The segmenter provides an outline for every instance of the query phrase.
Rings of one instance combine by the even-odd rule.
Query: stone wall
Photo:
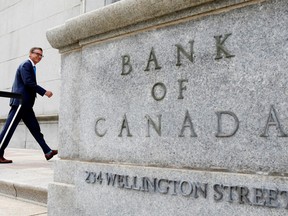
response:
[[[287,181],[287,158],[286,154],[288,134],[287,95],[288,7],[285,0],[231,0],[215,1],[211,0],[177,1],[139,1],[125,0],[69,20],[47,32],[47,37],[52,47],[59,49],[62,54],[61,71],[62,79],[60,116],[59,155],[61,160],[56,163],[54,181],[49,187],[48,215],[190,215],[287,215],[288,192]]]

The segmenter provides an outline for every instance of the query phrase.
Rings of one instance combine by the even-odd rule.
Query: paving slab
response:
[[[0,216],[47,216],[47,207],[32,203],[22,200],[20,200],[13,198],[1,195],[0,196]]]
[[[41,203],[47,204],[47,194],[48,184],[53,181],[53,166],[55,161],[59,159],[56,155],[49,161],[46,160],[41,150],[24,149],[8,148],[5,152],[5,158],[13,160],[13,163],[9,164],[0,164],[0,193],[5,194],[12,197],[25,199],[36,202]]]

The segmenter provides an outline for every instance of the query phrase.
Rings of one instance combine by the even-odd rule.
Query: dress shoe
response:
[[[12,160],[8,160],[3,157],[0,157],[0,163],[12,163]]]
[[[45,155],[46,160],[51,160],[49,159],[53,158],[53,156],[58,154],[58,150],[52,150],[50,153],[46,154]]]

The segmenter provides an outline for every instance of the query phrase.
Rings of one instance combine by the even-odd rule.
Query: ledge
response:
[[[247,5],[262,2],[267,0],[179,0],[175,1],[157,0],[123,0],[76,17],[68,20],[63,24],[48,30],[46,33],[47,38],[52,47],[58,49],[63,52],[79,48],[86,44],[105,40],[149,28],[172,23],[183,19],[209,15],[215,13],[216,10],[219,13],[228,10],[246,6]]]
[[[141,22],[159,17],[189,8],[195,7],[207,3],[217,1],[215,0],[180,0],[176,1],[154,0],[124,0],[90,12],[68,20],[64,24],[48,30],[46,34],[48,40],[52,47],[58,49],[77,43],[82,39],[108,32],[112,30],[118,29]]]

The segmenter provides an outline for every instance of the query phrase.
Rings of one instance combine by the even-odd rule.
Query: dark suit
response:
[[[21,119],[22,119],[25,125],[26,125],[33,136],[39,144],[45,154],[51,151],[49,147],[46,143],[40,129],[40,127],[33,110],[33,107],[37,93],[42,96],[45,94],[46,90],[37,84],[35,72],[32,64],[30,60],[21,63],[16,72],[15,79],[12,88],[12,92],[22,94],[23,99],[22,102],[22,106],[17,115],[7,135],[3,144],[0,149],[0,157],[4,155],[4,150],[8,145],[11,138],[15,130]],[[1,142],[13,118],[20,103],[19,99],[11,99],[10,104],[11,108],[6,122],[0,135],[0,140]]]

